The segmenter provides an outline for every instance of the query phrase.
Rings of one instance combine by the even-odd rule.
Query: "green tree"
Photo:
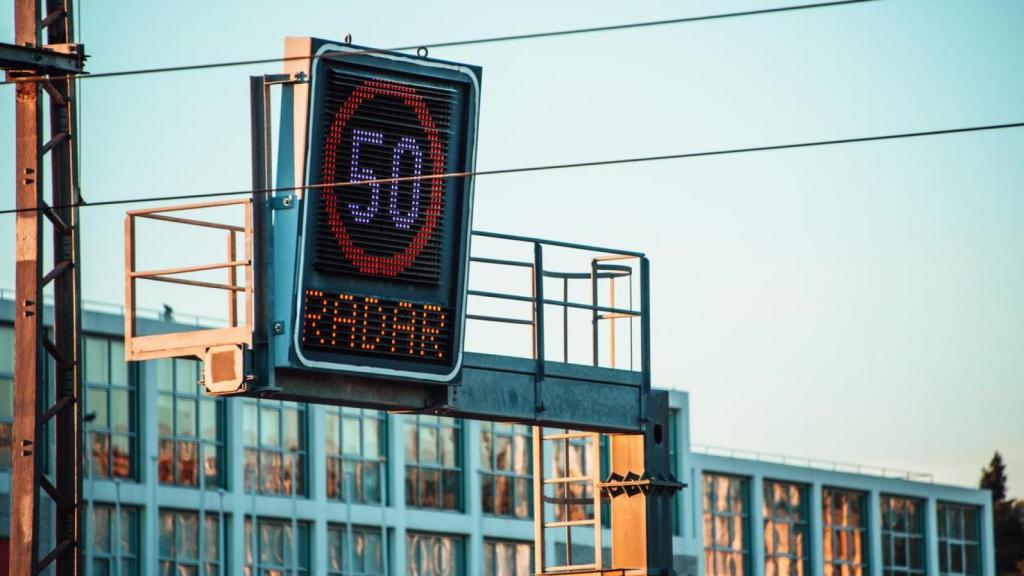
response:
[[[1001,456],[997,450],[987,468],[982,469],[980,487],[991,491],[993,500],[993,526],[995,537],[995,553],[996,573],[1000,576],[1024,576],[1024,501],[1007,498],[1006,484],[1007,484],[1006,468]]]
[[[984,489],[989,489],[992,493],[993,502],[1001,502],[1005,500],[1006,496],[1006,485],[1007,481],[1004,462],[1000,453],[996,451],[988,467],[982,469],[982,475],[980,483],[980,487]]]

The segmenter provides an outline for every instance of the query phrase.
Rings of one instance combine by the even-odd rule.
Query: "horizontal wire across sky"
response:
[[[712,156],[761,152],[873,142],[1019,128],[1024,127],[1024,122],[1009,123],[860,137],[725,149],[629,158],[611,159],[544,165],[414,176],[279,187],[257,190],[250,189],[179,195],[175,195],[100,201],[60,206],[0,210],[0,215],[49,209],[114,205],[175,200],[181,200],[304,190],[314,190],[376,184],[520,173],[582,168],[695,158]]]

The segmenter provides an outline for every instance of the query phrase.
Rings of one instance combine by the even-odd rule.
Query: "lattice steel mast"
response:
[[[72,0],[47,0],[44,13],[38,0],[15,0],[15,45],[0,45],[0,64],[10,80],[20,80],[16,87],[16,279],[13,461],[10,574],[37,574],[54,563],[58,576],[80,573],[80,435],[80,364],[78,212],[74,206],[80,201],[77,166],[76,101],[74,80],[65,75],[82,71],[83,49],[74,42]],[[49,335],[43,325],[43,289],[53,283],[53,327]],[[52,231],[53,265],[44,267],[44,218]],[[52,196],[48,204],[43,196],[43,163],[49,155]],[[41,90],[48,96],[50,135],[43,144],[44,112]],[[52,515],[41,497],[43,492],[53,502]],[[46,368],[52,358],[53,371]],[[61,77],[49,80],[50,73]],[[53,531],[44,535],[44,526]],[[47,514],[52,522],[41,520]]]

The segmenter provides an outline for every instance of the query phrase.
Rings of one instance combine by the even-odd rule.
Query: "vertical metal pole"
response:
[[[616,368],[616,332],[616,318],[611,315],[610,322],[610,348],[610,364],[611,368]],[[610,289],[610,303],[609,307],[614,309],[616,305],[615,296],[615,286],[616,278],[613,272],[609,279]]]
[[[597,308],[598,304],[598,272],[596,259],[591,261],[591,274],[592,306],[596,307],[592,311],[592,344],[593,366],[599,366],[599,320]]]
[[[269,89],[263,76],[251,76],[250,81],[252,157],[252,176],[253,196],[252,200],[254,301],[253,334],[254,369],[258,387],[271,389],[274,385],[272,339],[269,328],[273,304],[270,286],[273,278],[272,267],[271,194],[265,191],[270,187],[269,117]]]
[[[233,290],[227,290],[228,306],[228,327],[237,327],[237,293]],[[232,230],[227,231],[227,256],[229,262],[233,262],[237,259],[236,238],[236,233]],[[236,286],[237,270],[234,266],[229,266],[227,270],[228,281],[227,284],[232,287]]]
[[[541,384],[545,378],[545,352],[544,289],[543,246],[538,242],[534,242],[534,316],[536,370],[535,375],[535,405],[538,412],[543,411]]]
[[[563,361],[568,364],[568,304],[568,284],[569,280],[566,276],[563,280],[563,302],[566,303],[563,307]]]
[[[39,510],[38,477],[42,461],[38,452],[45,450],[45,446],[37,446],[37,417],[40,405],[38,394],[41,387],[42,359],[40,354],[43,310],[41,284],[41,215],[38,210],[40,202],[39,130],[42,118],[39,102],[39,86],[34,82],[24,82],[16,84],[16,206],[19,211],[16,215],[16,284],[14,378],[14,410],[17,415],[13,427],[13,468],[11,513],[10,574],[34,574],[38,547],[36,533]],[[38,5],[36,0],[17,0],[15,4],[15,40],[18,45],[38,45]]]
[[[600,433],[595,433],[590,436],[592,454],[590,458],[591,468],[591,487],[593,491],[594,533],[594,558],[595,570],[601,571],[603,565],[603,545],[602,538],[603,534],[602,517],[602,497],[600,485],[601,479],[601,468]]]
[[[650,264],[647,257],[640,257],[640,287],[642,304],[641,317],[641,359],[642,383],[642,398],[646,397],[651,391],[651,348],[650,341],[651,319],[650,284]],[[642,400],[641,408],[646,419],[645,401]]]
[[[532,433],[533,455],[532,453],[533,487],[534,544],[535,573],[541,574],[545,572],[544,508],[543,501],[544,476],[543,433],[543,427],[533,426]]]

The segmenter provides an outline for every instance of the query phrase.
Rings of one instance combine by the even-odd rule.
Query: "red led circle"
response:
[[[444,182],[439,177],[422,182],[429,185],[430,202],[425,211],[424,223],[403,250],[390,256],[384,256],[369,254],[352,240],[341,217],[338,205],[338,193],[334,188],[327,191],[324,206],[329,226],[340,246],[344,255],[361,273],[380,276],[395,277],[405,271],[416,259],[431,237],[441,214]],[[413,87],[391,82],[376,80],[367,80],[353,91],[335,116],[325,141],[323,164],[323,182],[337,182],[335,150],[340,146],[345,127],[362,104],[378,96],[400,97],[405,105],[413,110],[429,142],[429,154],[435,174],[438,166],[444,166],[444,153],[432,118],[425,102]]]

